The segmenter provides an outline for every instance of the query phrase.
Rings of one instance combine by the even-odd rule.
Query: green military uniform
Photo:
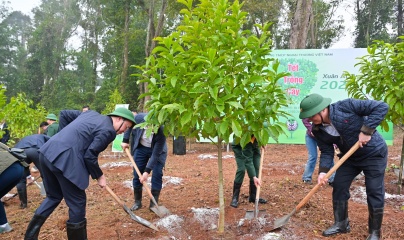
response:
[[[237,169],[234,182],[233,189],[233,195],[231,205],[233,207],[238,207],[238,200],[241,187],[246,171],[250,179],[249,192],[249,202],[255,202],[257,188],[254,183],[254,177],[258,177],[261,154],[260,148],[257,141],[254,136],[253,136],[251,141],[243,149],[240,145],[233,142],[232,147],[235,157],[237,165]],[[259,203],[266,203],[267,201],[263,199],[259,199]]]
[[[234,182],[240,183],[240,185],[243,181],[246,171],[251,181],[253,181],[253,177],[258,177],[259,167],[261,154],[260,149],[256,140],[252,143],[248,143],[243,149],[239,144],[232,144],[232,149],[233,149],[237,165],[237,169],[235,178]]]
[[[55,121],[55,122],[51,123],[47,128],[46,133],[47,136],[51,137],[57,133],[59,128],[59,124],[57,121],[56,123],[57,119],[56,115],[51,113],[52,114],[48,114],[46,118],[47,119]]]

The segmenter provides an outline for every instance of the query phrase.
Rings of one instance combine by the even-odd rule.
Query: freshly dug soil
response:
[[[112,197],[106,190],[99,187],[93,180],[87,190],[87,201],[88,239],[252,239],[365,239],[367,235],[367,220],[368,216],[364,183],[364,178],[360,176],[351,185],[351,198],[349,202],[350,233],[327,238],[321,235],[322,231],[333,224],[333,216],[331,195],[333,187],[325,186],[320,189],[301,210],[294,214],[284,226],[270,233],[275,220],[290,213],[314,186],[302,183],[301,178],[307,158],[307,152],[304,145],[285,145],[275,144],[267,145],[263,166],[261,197],[268,200],[268,204],[260,204],[258,208],[266,213],[257,219],[245,220],[246,210],[254,210],[254,203],[248,203],[248,180],[247,175],[242,186],[239,208],[230,207],[236,165],[232,151],[227,152],[227,146],[223,146],[223,163],[225,206],[225,233],[220,235],[217,231],[219,202],[218,197],[218,175],[217,150],[216,145],[187,141],[187,151],[185,155],[172,155],[172,139],[168,139],[169,153],[164,173],[164,184],[159,203],[172,211],[168,217],[160,218],[148,209],[149,199],[145,191],[143,193],[143,208],[133,213],[155,224],[159,228],[158,232],[144,226],[134,221]],[[394,173],[392,166],[399,166],[401,154],[403,134],[399,129],[395,129],[394,145],[389,147],[388,166],[385,179],[386,195],[386,202],[383,226],[382,225],[384,239],[404,239],[403,218],[404,195],[398,195],[398,178]],[[122,153],[112,153],[108,150],[102,153],[99,160],[110,187],[130,209],[133,203],[132,178],[132,168],[129,159]],[[18,196],[5,202],[8,220],[14,231],[0,235],[0,239],[22,239],[28,224],[35,210],[43,199],[37,186],[33,185],[28,188],[29,201],[27,209],[19,209]],[[63,201],[42,227],[39,239],[67,239],[65,225],[68,215],[68,209]],[[317,180],[317,170],[312,179]],[[9,193],[16,193],[15,188]]]

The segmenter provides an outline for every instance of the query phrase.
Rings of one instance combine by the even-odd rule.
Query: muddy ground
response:
[[[99,187],[93,180],[87,190],[87,200],[88,238],[92,240],[99,239],[303,239],[365,239],[367,235],[367,207],[363,178],[359,178],[352,184],[349,205],[349,215],[351,223],[351,233],[328,238],[321,236],[322,231],[333,223],[331,196],[332,188],[328,186],[322,187],[303,208],[291,217],[287,224],[273,232],[269,232],[275,220],[291,212],[295,207],[314,186],[301,183],[301,178],[306,160],[307,153],[304,145],[268,145],[264,160],[261,196],[268,200],[268,204],[259,205],[259,209],[265,211],[264,215],[256,220],[245,220],[246,210],[254,210],[254,205],[248,202],[248,180],[246,176],[242,187],[240,204],[237,209],[230,207],[232,187],[236,166],[233,153],[224,146],[223,151],[225,210],[225,233],[221,236],[217,231],[218,209],[218,177],[217,150],[216,145],[188,142],[186,155],[172,155],[172,141],[169,140],[169,154],[165,170],[164,186],[159,203],[171,211],[171,215],[161,218],[148,209],[148,196],[143,192],[143,208],[134,213],[159,227],[158,232],[144,226],[132,220],[129,216],[105,189]],[[399,130],[395,130],[394,145],[389,147],[388,167],[386,171],[385,185],[386,189],[386,203],[383,227],[383,239],[404,239],[403,217],[404,195],[397,195],[397,186],[398,178],[391,167],[393,164],[399,167],[403,135]],[[132,169],[128,158],[124,154],[112,153],[106,150],[99,160],[110,187],[130,208],[133,203],[133,194],[131,186]],[[28,209],[19,209],[18,197],[5,201],[8,220],[14,229],[12,232],[0,235],[0,239],[22,239],[26,228],[35,210],[43,199],[37,186],[33,185],[28,188],[29,204]],[[68,209],[63,201],[43,226],[40,235],[40,239],[67,239],[65,225]],[[17,192],[14,188],[11,193]],[[317,177],[316,171],[313,178]]]

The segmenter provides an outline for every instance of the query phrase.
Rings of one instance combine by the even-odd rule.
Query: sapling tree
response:
[[[288,102],[285,92],[277,83],[278,79],[288,74],[278,71],[279,62],[270,57],[271,49],[271,37],[268,29],[271,24],[255,25],[260,31],[259,38],[248,30],[243,30],[243,25],[246,21],[247,13],[242,11],[240,1],[216,0],[218,1],[203,0],[194,8],[192,0],[177,0],[186,6],[181,10],[182,20],[177,29],[168,36],[155,38],[157,45],[143,66],[138,66],[141,70],[139,82],[147,82],[150,90],[139,97],[150,96],[150,100],[145,104],[149,112],[143,126],[147,125],[149,134],[159,126],[164,124],[165,134],[174,136],[183,135],[199,138],[208,138],[217,145],[218,153],[219,185],[219,220],[218,233],[224,233],[224,206],[222,160],[222,142],[229,142],[232,133],[236,142],[244,146],[251,140],[251,135],[255,136],[260,145],[266,145],[270,137],[276,138],[284,132],[284,124],[279,121],[279,117],[286,117],[287,113],[281,110]]]
[[[346,86],[349,96],[361,99],[365,99],[369,96],[376,100],[381,100],[385,102],[389,105],[389,110],[387,116],[381,125],[383,129],[388,130],[388,126],[386,121],[390,121],[403,130],[404,116],[404,42],[401,41],[395,44],[386,43],[382,41],[375,41],[372,45],[368,47],[368,54],[360,58],[360,62],[355,65],[359,66],[359,74],[356,75],[345,72],[346,82]],[[398,192],[401,192],[402,175],[404,159],[404,137],[403,139],[398,186]],[[404,35],[399,38],[404,40]]]
[[[0,99],[0,109],[1,107],[0,115],[0,119],[5,119],[8,125],[10,133],[10,140],[8,144],[11,146],[15,143],[14,140],[17,140],[29,135],[36,133],[39,126],[40,122],[44,121],[47,113],[44,107],[39,104],[35,106],[32,100],[28,99],[25,94],[20,93],[16,96],[11,98],[8,104],[4,104]],[[3,91],[0,91],[0,98],[3,99],[4,93]]]

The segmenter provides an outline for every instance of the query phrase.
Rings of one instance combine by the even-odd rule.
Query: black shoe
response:
[[[151,192],[157,204],[158,204],[159,198],[159,197],[161,190],[158,190],[152,189]],[[150,202],[149,209],[153,208],[155,205],[151,199]]]
[[[134,205],[129,209],[132,211],[140,209],[142,206],[141,199],[142,201],[142,187],[136,187],[138,188],[134,188]]]
[[[310,185],[312,185],[312,180],[303,180],[303,183]]]
[[[348,216],[348,202],[346,201],[333,201],[333,202],[334,224],[323,232],[322,235],[326,237],[331,236],[337,234],[350,232],[350,228]]]
[[[233,193],[232,200],[230,206],[231,206],[235,208],[239,207],[238,206],[238,202],[239,198],[240,190],[242,183],[238,183],[234,182],[233,189]]]
[[[86,219],[81,222],[77,223],[73,223],[67,222],[66,224],[66,228],[68,239],[77,240],[87,240],[86,221]]]
[[[26,231],[25,235],[24,240],[38,240],[40,229],[46,220],[47,218],[47,216],[38,215],[34,215],[29,224]]]

